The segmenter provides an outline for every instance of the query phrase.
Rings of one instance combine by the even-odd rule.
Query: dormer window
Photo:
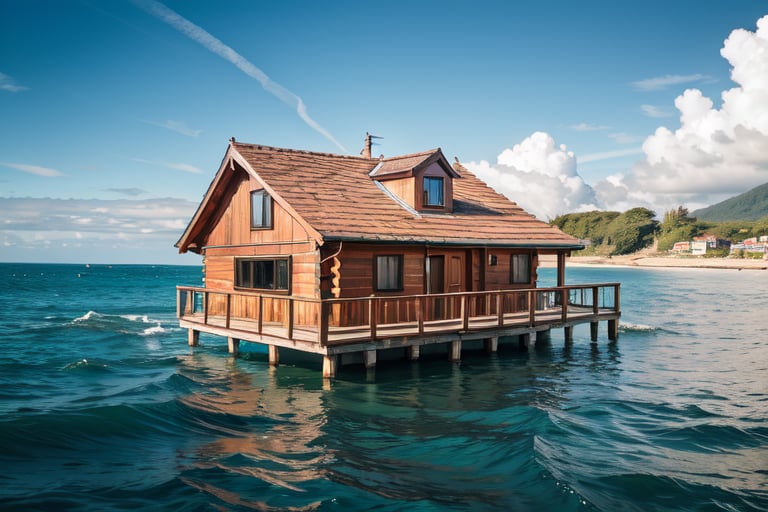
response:
[[[426,207],[442,207],[445,205],[444,198],[444,178],[440,177],[424,177],[423,184],[424,201],[423,205]]]
[[[268,229],[272,228],[272,203],[271,196],[263,190],[251,191],[251,229]]]

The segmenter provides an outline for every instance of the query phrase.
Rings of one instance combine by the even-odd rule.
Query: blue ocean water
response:
[[[528,351],[511,344],[496,354],[464,353],[458,365],[442,359],[382,364],[371,374],[358,367],[344,368],[331,384],[321,379],[320,366],[299,361],[269,368],[263,350],[248,344],[238,360],[228,356],[225,339],[202,336],[201,346],[191,351],[175,319],[175,285],[200,283],[200,267],[0,264],[0,510],[303,510],[768,511],[768,272],[756,271],[616,268],[568,268],[568,283],[622,282],[622,317],[618,342],[609,344],[603,323],[598,344],[590,343],[588,325],[575,328],[573,345],[565,346],[560,330]],[[543,284],[554,278],[550,270],[541,271]]]

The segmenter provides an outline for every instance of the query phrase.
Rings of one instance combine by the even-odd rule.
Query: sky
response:
[[[388,1],[384,2],[326,1],[52,0],[0,0],[0,261],[88,263],[198,264],[199,255],[180,255],[174,247],[217,171],[230,139],[285,148],[358,155],[367,132],[381,137],[373,153],[394,156],[440,147],[450,162],[455,158],[497,190],[546,222],[563,213],[648,207],[659,215],[679,205],[696,210],[768,182],[768,0],[686,0]]]

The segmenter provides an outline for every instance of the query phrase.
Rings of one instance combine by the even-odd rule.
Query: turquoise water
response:
[[[412,363],[380,364],[374,373],[347,366],[330,385],[321,379],[319,363],[293,363],[270,369],[263,352],[248,344],[239,360],[228,357],[225,339],[202,336],[200,347],[191,352],[175,320],[175,284],[200,284],[199,267],[0,264],[0,483],[0,510],[295,510],[768,511],[768,273],[760,271],[594,268],[569,268],[568,283],[621,281],[623,314],[618,343],[608,343],[603,322],[598,344],[590,343],[588,325],[575,328],[573,345],[566,346],[560,329],[528,351],[504,345],[498,355],[466,352],[458,365],[439,358]],[[542,285],[554,279],[550,270],[543,270]]]

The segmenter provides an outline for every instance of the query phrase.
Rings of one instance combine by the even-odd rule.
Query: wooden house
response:
[[[194,216],[177,243],[180,253],[190,251],[204,255],[205,287],[178,286],[178,315],[182,326],[189,328],[190,344],[196,345],[200,331],[226,336],[234,353],[241,339],[269,345],[270,362],[277,364],[279,346],[323,355],[325,375],[333,376],[341,355],[354,354],[369,367],[375,364],[377,351],[398,348],[414,359],[424,345],[445,344],[452,359],[460,357],[461,341],[482,340],[494,351],[499,336],[530,335],[558,324],[569,330],[575,323],[591,321],[595,335],[599,318],[609,320],[609,336],[614,338],[619,311],[618,284],[565,286],[565,256],[582,247],[579,241],[531,215],[478,179],[458,162],[449,163],[440,149],[389,158],[371,158],[369,136],[361,156],[345,156],[240,143],[232,139],[216,174]],[[538,259],[546,254],[557,260],[557,288],[537,289]]]

